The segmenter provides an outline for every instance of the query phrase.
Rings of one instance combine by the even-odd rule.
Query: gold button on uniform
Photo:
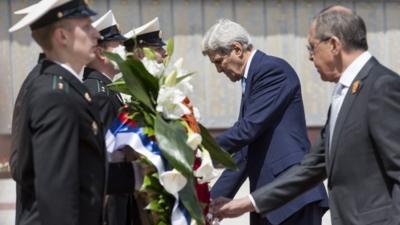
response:
[[[60,82],[57,84],[57,88],[60,90],[63,90],[64,88],[64,84]]]
[[[95,136],[96,135],[98,134],[98,126],[96,122],[94,120],[92,123],[92,130]]]
[[[89,102],[93,101],[92,100],[89,93],[87,91],[84,95],[85,99]]]

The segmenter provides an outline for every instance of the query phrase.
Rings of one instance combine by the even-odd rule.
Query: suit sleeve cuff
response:
[[[256,204],[256,203],[252,195],[250,194],[249,193],[248,197],[250,200],[250,201],[254,208],[257,213],[261,212],[260,211]]]

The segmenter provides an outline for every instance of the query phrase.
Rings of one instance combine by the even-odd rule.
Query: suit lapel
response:
[[[352,106],[358,95],[352,93],[352,85],[351,85],[344,99],[336,121],[336,122],[332,137],[331,148],[328,152],[330,161],[330,171],[332,171],[334,163],[338,149],[338,144],[340,143],[341,133],[347,118],[348,113],[351,111]],[[358,80],[362,80],[361,81],[367,77],[372,67],[377,64],[377,61],[373,56],[364,66],[355,78],[353,82]],[[331,172],[328,174],[332,174]],[[328,142],[329,144],[329,139]]]

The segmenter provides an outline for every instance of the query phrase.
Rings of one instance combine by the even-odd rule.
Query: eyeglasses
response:
[[[309,43],[306,47],[310,55],[313,55],[315,51],[321,43],[325,42],[329,40],[330,40],[331,37],[327,37],[323,39],[318,42],[319,43],[313,44]]]

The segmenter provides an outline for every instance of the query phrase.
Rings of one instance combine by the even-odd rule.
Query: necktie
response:
[[[246,79],[244,76],[241,80],[242,92],[243,95],[245,93],[246,83]]]
[[[341,107],[342,101],[343,103],[343,98],[342,94],[344,86],[342,84],[338,83],[337,83],[335,87],[335,90],[333,95],[332,98],[331,108],[330,123],[329,125],[330,129],[329,148],[331,147],[332,139],[337,118],[338,115]]]

